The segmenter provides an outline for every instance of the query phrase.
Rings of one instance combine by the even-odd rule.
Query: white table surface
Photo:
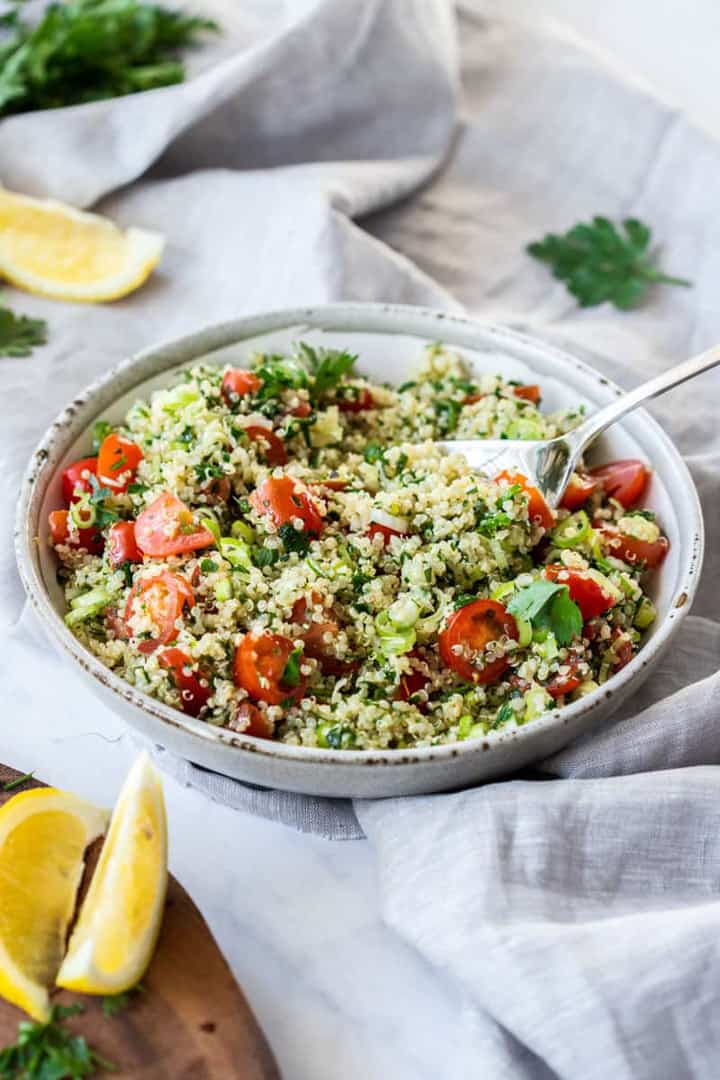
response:
[[[372,854],[365,842],[331,843],[216,806],[169,780],[165,783],[170,825],[172,869],[200,906],[245,991],[271,1043],[285,1080],[431,1080],[455,1078],[451,1056],[455,1034],[464,1022],[461,995],[441,983],[442,978],[381,924]],[[655,0],[607,0],[600,10],[593,0],[543,0],[544,11],[569,18],[579,31],[614,50],[619,59],[636,63],[641,72],[705,124],[720,129],[712,79],[720,19],[720,8],[710,0],[659,2]],[[11,763],[104,804],[111,803],[136,750],[122,723],[100,705],[92,733],[73,719],[72,703],[60,702],[62,723],[50,697],[43,729],[25,729],[13,723],[14,706],[5,712]],[[489,0],[480,7],[526,15],[537,7],[521,0]]]

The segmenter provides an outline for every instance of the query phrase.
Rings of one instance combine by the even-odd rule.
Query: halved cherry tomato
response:
[[[485,684],[497,680],[508,667],[508,661],[504,656],[485,664],[473,662],[465,653],[480,653],[492,642],[499,640],[504,636],[517,640],[518,636],[517,625],[512,615],[497,601],[481,599],[472,602],[452,613],[438,639],[441,660],[464,680],[479,684]],[[458,653],[453,650],[460,647]]]
[[[599,482],[584,472],[574,472],[571,477],[560,502],[560,507],[573,511],[580,509],[597,488]]]
[[[301,518],[306,532],[319,536],[323,529],[324,523],[315,503],[304,485],[289,476],[285,475],[278,477],[268,477],[252,494],[249,501],[257,513],[267,516],[277,528],[296,518]]]
[[[109,563],[114,569],[122,566],[125,562],[138,563],[142,561],[142,556],[136,544],[134,523],[129,521],[114,522],[109,531],[107,541]]]
[[[348,388],[348,392],[353,389],[357,396],[349,397],[343,397],[337,400],[337,406],[341,412],[352,413],[357,413],[375,408],[375,402],[371,392],[367,387],[362,388]]]
[[[569,694],[576,690],[582,684],[583,679],[577,672],[577,662],[569,662],[570,671],[566,675],[562,676],[558,675],[545,685],[545,690],[554,698],[558,698]]]
[[[125,610],[125,621],[132,636],[132,629],[128,621],[142,610],[149,615],[159,631],[156,638],[142,640],[138,645],[139,652],[151,653],[161,645],[169,644],[177,638],[179,631],[176,624],[186,605],[191,608],[194,604],[194,595],[186,579],[180,575],[163,569],[158,575],[136,583],[133,587],[128,597]]]
[[[99,482],[116,493],[125,492],[134,478],[137,467],[143,457],[140,447],[134,442],[115,433],[111,433],[103,441],[99,450],[97,464],[97,474]]]
[[[630,508],[636,504],[645,492],[650,476],[650,472],[643,462],[633,459],[626,459],[613,462],[591,469],[588,474],[596,479],[602,486],[606,494],[620,502],[623,507]]]
[[[64,500],[68,505],[77,500],[82,494],[93,492],[89,477],[97,475],[98,457],[87,457],[74,462],[62,472],[62,492]]]
[[[331,642],[336,638],[340,628],[338,622],[333,618],[316,621],[309,617],[307,600],[303,596],[295,602],[292,611],[292,621],[304,627],[300,635],[304,643],[304,654],[316,660],[324,674],[338,677],[356,670],[359,662],[342,660],[333,654]],[[321,602],[321,595],[314,592],[310,594],[312,606],[318,606]],[[330,643],[326,639],[326,635],[330,635]]]
[[[371,539],[377,536],[382,536],[384,547],[387,547],[393,537],[404,537],[406,534],[390,527],[376,522],[371,522],[366,531],[365,535]]]
[[[273,725],[267,714],[255,705],[249,702],[244,702],[239,705],[235,719],[231,725],[233,730],[255,737],[271,739],[273,735]]]
[[[560,564],[552,564],[545,567],[544,576],[550,580],[567,585],[570,597],[578,606],[585,622],[592,619],[613,607],[617,603],[615,599],[604,592],[602,586],[588,572],[571,570]]]
[[[229,500],[232,491],[231,480],[226,476],[210,478],[200,489],[208,505],[215,505],[225,503]]]
[[[197,523],[191,510],[171,492],[162,492],[138,517],[135,524],[135,535],[138,546],[143,554],[153,557],[165,557],[169,555],[180,554],[210,546],[215,542],[212,533],[203,526]]]
[[[664,536],[659,536],[657,540],[647,541],[621,532],[618,528],[608,525],[602,525],[600,532],[609,554],[631,565],[643,564],[649,569],[654,569],[662,563],[668,552],[670,545],[668,539]]]
[[[298,418],[306,418],[312,414],[312,407],[309,402],[301,399],[298,404],[289,410],[289,415]]]
[[[250,440],[259,444],[269,465],[275,466],[287,464],[288,458],[285,446],[281,438],[268,428],[260,425],[251,425],[243,429],[245,434]]]
[[[101,554],[104,548],[104,543],[101,533],[95,526],[85,529],[74,530],[71,532],[68,510],[51,511],[48,518],[52,544],[56,546],[62,544],[74,548],[84,550],[93,555]]]
[[[236,400],[245,395],[255,393],[262,385],[262,379],[253,373],[243,369],[230,369],[224,374],[221,385],[221,392],[228,402],[232,404]]]
[[[202,684],[207,682],[186,653],[178,648],[174,647],[165,650],[158,655],[160,665],[170,671],[176,688],[180,695],[182,711],[193,717],[197,717],[200,713],[212,694],[211,686]]]
[[[407,657],[411,665],[411,670],[401,675],[399,684],[394,699],[407,702],[416,694],[425,689],[431,680],[429,676],[419,669],[418,664],[423,662],[423,658],[419,650],[412,650]]]
[[[511,473],[505,470],[496,477],[496,482],[504,481],[509,485],[520,484],[528,498],[528,514],[531,522],[539,524],[547,531],[554,526],[555,515],[537,488],[529,484],[528,480],[522,473]]]
[[[290,639],[282,635],[266,632],[259,634],[247,633],[236,650],[234,661],[234,681],[254,699],[273,705],[280,705],[287,700],[298,701],[304,694],[306,681],[302,676],[297,686],[284,686],[282,682],[283,674],[290,656],[294,649],[294,644]]]
[[[516,397],[530,402],[535,405],[539,405],[541,398],[541,390],[539,385],[533,384],[531,385],[522,385],[513,387],[513,392]]]

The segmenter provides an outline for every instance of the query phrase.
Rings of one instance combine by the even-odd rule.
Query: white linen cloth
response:
[[[37,438],[60,407],[92,377],[141,346],[245,311],[337,299],[405,301],[449,307],[459,303],[488,318],[519,323],[591,355],[592,362],[628,386],[720,338],[720,230],[716,210],[720,181],[720,147],[674,111],[561,30],[534,31],[461,11],[462,95],[459,114],[455,26],[444,0],[328,0],[232,6],[217,2],[215,12],[230,32],[195,55],[189,83],[141,97],[0,121],[0,177],[7,185],[88,205],[104,194],[102,208],[121,222],[161,229],[170,239],[164,263],[145,289],[120,303],[97,308],[53,304],[8,291],[14,307],[49,319],[50,343],[28,359],[0,360],[4,415],[0,438],[3,485],[0,613],[4,623],[4,693],[26,725],[41,708],[81,710],[90,729],[100,705],[77,681],[70,666],[50,656],[13,572],[8,537],[18,477]],[[385,917],[401,936],[457,981],[465,996],[464,1038],[448,1050],[447,1078],[716,1078],[718,1056],[720,688],[720,554],[718,376],[708,375],[660,402],[655,411],[683,449],[702,496],[708,532],[706,567],[697,604],[661,668],[612,726],[558,754],[534,775],[459,794],[350,804],[255,790],[173,759],[165,766],[220,801],[335,837],[367,835],[377,854]],[[668,270],[694,279],[693,290],[660,289],[638,313],[578,309],[565,291],[523,253],[526,242],[596,213],[639,216],[654,226]],[[12,760],[12,728],[3,722],[0,757]],[[429,180],[446,153],[458,118],[457,137],[440,174]],[[392,207],[424,180],[424,189]]]

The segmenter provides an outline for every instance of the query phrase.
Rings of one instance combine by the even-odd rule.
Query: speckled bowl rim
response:
[[[667,643],[690,608],[700,579],[704,548],[704,525],[699,498],[691,476],[677,448],[657,422],[642,409],[637,412],[656,440],[664,445],[685,479],[688,503],[683,509],[683,534],[686,540],[678,569],[679,584],[675,601],[650,640],[625,668],[598,690],[521,728],[488,733],[484,738],[432,746],[389,750],[336,750],[294,746],[235,733],[186,716],[139,691],[108,669],[71,634],[49,597],[41,576],[35,529],[27,517],[36,489],[45,490],[58,460],[99,411],[112,403],[111,387],[117,379],[143,367],[135,383],[124,384],[121,394],[170,368],[190,362],[193,358],[262,334],[298,326],[322,330],[410,335],[433,340],[448,340],[448,332],[469,335],[479,333],[500,350],[538,352],[576,370],[603,387],[604,392],[623,393],[622,389],[589,365],[560,348],[518,330],[474,318],[409,305],[350,303],[338,303],[270,311],[210,326],[195,333],[142,350],[89,385],[52,423],[33,453],[22,480],[16,518],[15,547],[18,569],[28,596],[45,627],[60,648],[96,680],[147,716],[216,745],[297,763],[375,766],[407,765],[416,762],[443,761],[537,738],[541,733],[590,716],[608,699],[623,696],[623,690]],[[162,745],[162,732],[155,736]],[[447,341],[462,348],[464,343]]]

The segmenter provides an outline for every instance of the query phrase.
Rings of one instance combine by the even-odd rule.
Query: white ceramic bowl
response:
[[[101,417],[119,421],[132,401],[173,380],[178,367],[202,357],[210,362],[243,364],[256,349],[280,349],[301,338],[358,352],[360,371],[376,379],[401,383],[418,360],[421,347],[432,340],[460,348],[477,371],[503,372],[506,376],[542,384],[545,407],[552,409],[584,401],[590,410],[606,403],[621,391],[602,376],[570,355],[514,331],[473,320],[409,307],[346,304],[277,312],[233,321],[146,351],[117,367],[79,396],[56,420],[34,453],[21,487],[15,548],[25,588],[51,638],[108,705],[149,738],[196,763],[255,784],[318,795],[372,797],[429,792],[456,788],[509,772],[548,755],[604,719],[648,676],[688,610],[701,572],[703,528],[699,502],[691,477],[676,448],[654,420],[640,410],[605,435],[592,456],[599,461],[638,456],[654,466],[647,504],[657,511],[671,542],[670,552],[651,590],[660,615],[638,656],[599,690],[517,730],[493,732],[483,739],[436,747],[390,751],[342,751],[302,748],[236,734],[195,720],[147,696],[117,677],[80,645],[63,623],[64,599],[56,580],[55,558],[46,541],[48,512],[61,506],[60,473],[65,464],[89,453],[92,422]]]

